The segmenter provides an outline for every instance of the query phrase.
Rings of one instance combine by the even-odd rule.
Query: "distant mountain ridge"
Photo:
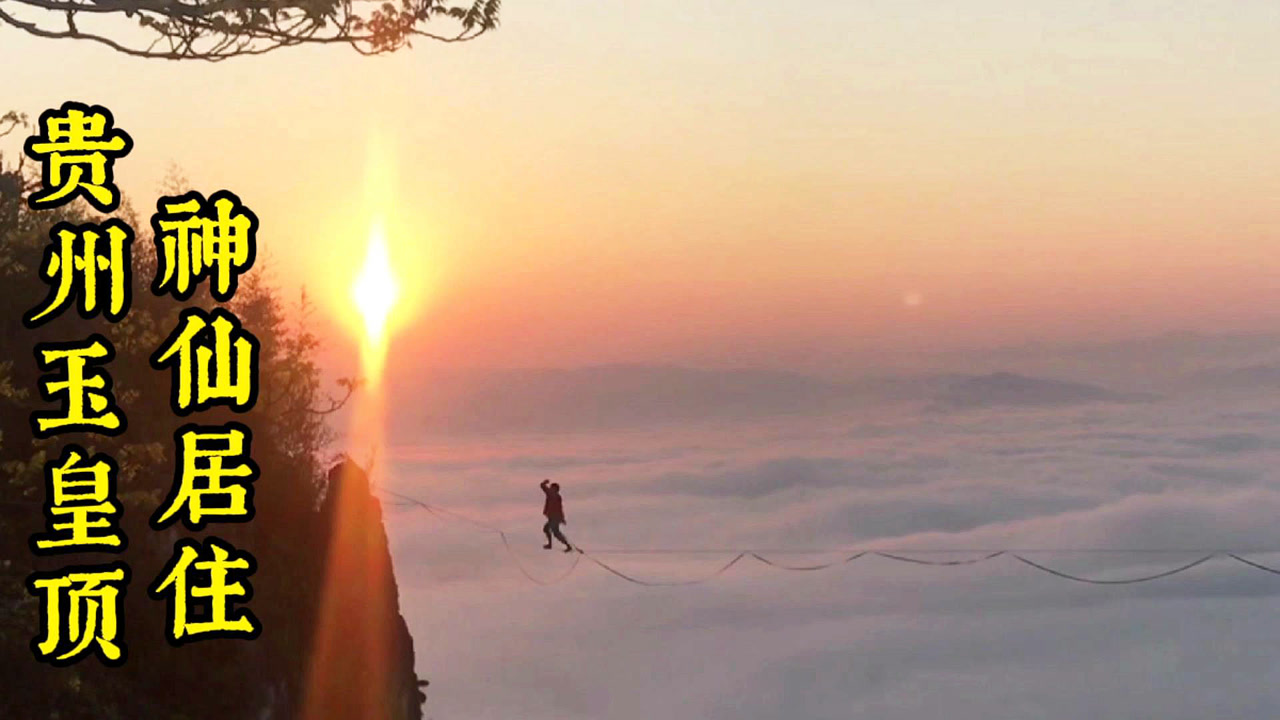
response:
[[[995,372],[987,375],[963,377],[956,380],[937,397],[938,404],[952,408],[962,408],[1008,406],[1056,406],[1089,403],[1130,403],[1152,400],[1154,396],[1138,393],[1119,393],[1100,386],[1084,383],[1031,377],[1009,372]]]
[[[609,365],[570,369],[524,369],[452,374],[426,387],[424,422],[430,427],[449,430],[484,431],[516,428],[550,431],[584,428],[612,428],[656,423],[820,411],[846,405],[853,388],[802,375],[770,370],[706,370],[665,366]]]
[[[1218,368],[1200,371],[1192,376],[1193,381],[1204,387],[1223,389],[1260,390],[1268,388],[1280,388],[1280,365],[1257,364],[1235,368]]]
[[[791,372],[759,369],[701,369],[672,366],[630,365],[605,365],[571,369],[539,369],[440,371],[412,379],[412,386],[392,387],[393,394],[420,399],[409,410],[414,428],[443,433],[528,432],[555,432],[612,429],[684,422],[724,421],[793,414],[819,414],[890,403],[919,404],[954,410],[982,407],[1047,407],[1096,402],[1122,403],[1150,400],[1151,396],[1116,392],[1100,386],[1000,372],[983,375],[924,375],[872,378],[856,382],[832,381]]]

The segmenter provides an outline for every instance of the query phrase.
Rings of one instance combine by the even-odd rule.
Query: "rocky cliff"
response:
[[[421,720],[424,695],[415,672],[413,641],[400,610],[398,589],[379,502],[372,493],[367,474],[353,462],[345,461],[331,469],[328,490],[320,508],[322,535],[328,542],[316,618],[302,716],[306,720]]]

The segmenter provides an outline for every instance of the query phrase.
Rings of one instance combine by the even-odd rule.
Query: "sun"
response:
[[[388,320],[399,296],[400,289],[391,261],[384,232],[380,223],[375,223],[370,232],[368,248],[363,266],[356,278],[352,288],[352,297],[363,320],[366,335],[364,346],[365,368],[371,379],[376,380],[380,375],[386,351]]]

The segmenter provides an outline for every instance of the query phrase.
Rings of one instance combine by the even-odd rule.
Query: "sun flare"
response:
[[[363,265],[352,287],[352,297],[363,320],[365,329],[364,351],[366,371],[373,380],[380,375],[386,350],[388,318],[399,296],[399,284],[392,267],[384,232],[380,224],[375,224],[370,233],[368,249]]]

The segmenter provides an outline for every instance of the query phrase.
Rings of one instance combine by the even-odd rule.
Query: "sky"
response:
[[[457,47],[421,42],[413,50],[371,60],[338,48],[299,49],[212,65],[137,60],[82,43],[42,41],[4,30],[0,58],[21,70],[5,79],[5,104],[33,114],[71,98],[106,105],[136,142],[117,174],[145,219],[171,164],[202,190],[232,188],[257,212],[269,271],[287,288],[306,286],[333,322],[350,326],[350,284],[375,220],[383,218],[393,261],[405,273],[406,302],[397,310],[398,348],[421,364],[468,367],[572,366],[618,362],[832,368],[880,353],[1125,338],[1182,330],[1256,332],[1274,329],[1278,264],[1272,248],[1280,181],[1276,132],[1279,9],[1260,1],[1214,7],[1188,2],[844,2],[714,4],[664,1],[507,3],[499,32]]]

